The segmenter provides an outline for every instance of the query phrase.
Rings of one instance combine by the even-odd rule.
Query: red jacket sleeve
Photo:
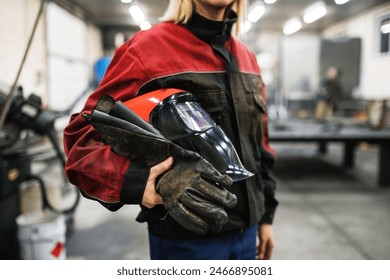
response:
[[[116,100],[126,101],[137,93],[138,89],[147,78],[142,64],[129,42],[117,49],[101,83],[96,91],[89,96],[82,111],[71,116],[70,121],[64,131],[64,150],[67,157],[65,172],[69,181],[80,189],[81,193],[86,197],[97,200],[111,210],[117,210],[124,204],[137,204],[141,202],[149,170],[147,167],[140,166],[128,159],[114,153],[108,145],[104,144],[95,130],[83,117],[82,113],[91,113],[100,97],[105,94],[110,95]]]

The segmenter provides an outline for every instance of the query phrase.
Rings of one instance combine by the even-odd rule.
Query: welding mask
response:
[[[238,181],[246,179],[254,175],[254,174],[245,169],[232,143],[221,128],[216,124],[208,113],[204,110],[191,93],[182,90],[169,88],[158,90],[141,95],[123,103],[129,108],[146,121],[153,125],[166,138],[184,148],[195,152],[199,154],[210,163],[222,174],[226,174],[234,181]]]

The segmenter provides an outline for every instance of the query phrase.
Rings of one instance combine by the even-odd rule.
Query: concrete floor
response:
[[[354,169],[345,169],[341,167],[342,157],[342,147],[337,144],[331,144],[327,155],[317,155],[317,146],[308,144],[273,144],[278,156],[277,164],[274,170],[274,175],[278,182],[277,198],[280,202],[274,225],[274,231],[276,242],[273,259],[280,260],[331,260],[390,259],[390,188],[380,188],[376,182],[378,151],[376,146],[360,146],[356,155],[356,165]],[[95,202],[82,198],[74,216],[74,228],[66,239],[67,259],[112,259],[116,260],[129,259],[148,260],[148,246],[146,225],[137,223],[135,218],[139,211],[139,206],[126,206],[115,212],[110,212]]]
[[[280,156],[275,172],[279,185],[279,193],[280,206],[275,223],[275,232],[277,243],[274,259],[301,259],[305,260],[316,259],[348,260],[367,259],[390,259],[390,189],[381,188],[376,183],[376,176],[377,148],[361,147],[356,156],[356,167],[352,170],[340,168],[342,150],[340,146],[333,146],[326,157],[316,157],[316,147],[297,146],[293,151],[291,147],[278,149]]]

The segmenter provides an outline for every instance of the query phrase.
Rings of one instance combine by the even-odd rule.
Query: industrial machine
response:
[[[54,125],[58,115],[43,108],[41,98],[33,93],[25,98],[22,87],[18,87],[15,92],[2,129],[0,131],[0,259],[19,259],[19,248],[18,244],[16,218],[21,214],[21,187],[22,183],[35,181],[33,182],[39,186],[41,203],[43,209],[61,213],[66,216],[68,231],[70,231],[72,225],[74,212],[78,204],[80,195],[77,190],[68,184],[63,185],[70,188],[67,191],[73,192],[75,199],[67,209],[61,209],[56,205],[52,205],[49,200],[47,194],[47,190],[45,182],[40,175],[32,173],[32,164],[37,160],[45,162],[50,165],[53,160],[59,161],[63,168],[65,164],[65,158],[59,146],[56,132]],[[33,152],[30,148],[36,143],[40,143],[47,138],[52,146],[46,151]],[[3,110],[7,96],[0,91],[0,107]],[[62,182],[60,178],[50,184],[62,184],[66,181],[65,176]]]

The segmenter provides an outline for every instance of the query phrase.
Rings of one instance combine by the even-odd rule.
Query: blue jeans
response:
[[[212,238],[192,240],[177,240],[161,238],[149,233],[150,256],[152,260],[229,260],[254,260],[256,257],[256,248],[257,226],[252,226],[240,232],[231,233]]]

